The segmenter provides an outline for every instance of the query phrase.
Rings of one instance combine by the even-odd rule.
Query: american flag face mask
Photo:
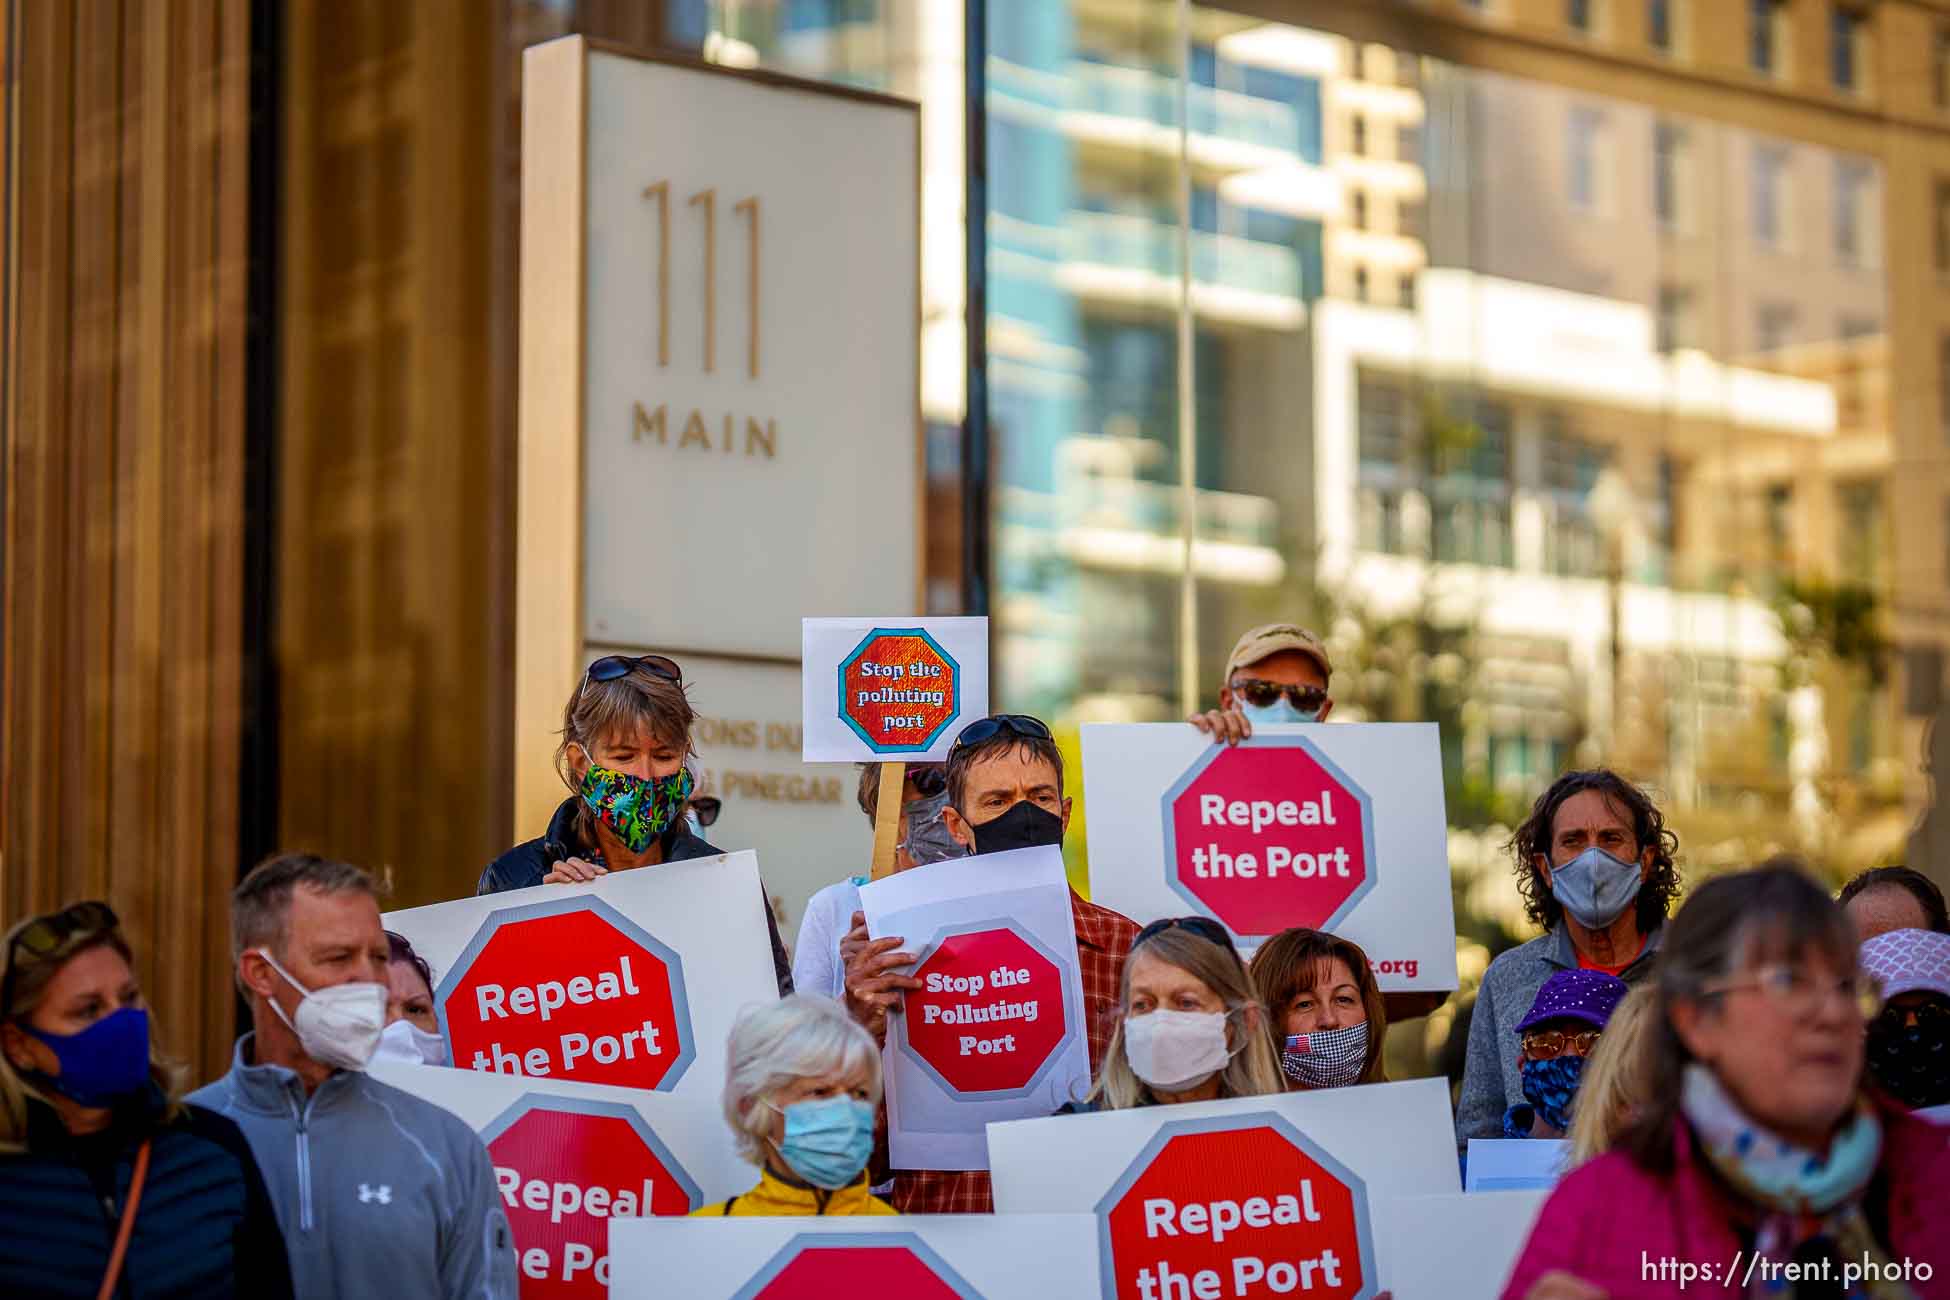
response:
[[[1368,1026],[1365,1022],[1339,1029],[1291,1035],[1286,1038],[1282,1059],[1283,1072],[1296,1084],[1309,1089],[1342,1087],[1357,1083],[1362,1072],[1368,1045]]]

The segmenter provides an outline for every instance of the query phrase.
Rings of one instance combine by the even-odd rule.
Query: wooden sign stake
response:
[[[903,798],[906,762],[902,761],[880,762],[879,790],[876,807],[874,845],[870,878],[877,880],[893,874],[898,828]]]

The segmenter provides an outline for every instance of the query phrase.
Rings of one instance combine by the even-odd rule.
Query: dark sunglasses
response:
[[[1181,928],[1195,935],[1222,947],[1237,957],[1237,951],[1231,936],[1224,926],[1213,920],[1198,915],[1174,918],[1165,918],[1151,923],[1142,928],[1131,945],[1132,952],[1153,937],[1173,928]]]
[[[8,946],[4,978],[0,978],[0,1016],[11,1014],[11,994],[16,972],[20,967],[55,956],[77,936],[98,934],[118,929],[120,920],[105,902],[86,900],[30,922],[13,935]],[[19,960],[21,953],[26,953],[27,961]]]
[[[640,656],[609,655],[591,661],[585,672],[585,681],[607,682],[621,679],[640,667],[653,675],[682,683],[682,668],[673,660],[662,655],[649,654]]]
[[[1231,686],[1234,693],[1256,708],[1271,707],[1283,694],[1293,707],[1303,712],[1316,712],[1323,707],[1328,697],[1326,689],[1320,686],[1277,683],[1261,679],[1243,678],[1234,681]]]
[[[971,722],[961,731],[951,748],[951,752],[965,747],[982,745],[1005,732],[1028,739],[1052,740],[1053,736],[1048,726],[1039,719],[1028,715],[998,714]]]
[[[695,815],[699,825],[707,828],[713,826],[720,816],[722,808],[721,800],[714,796],[703,796],[690,800],[689,809]]]
[[[929,798],[939,795],[946,787],[946,775],[944,767],[937,765],[910,765],[907,771],[908,778],[912,783],[918,795]]]

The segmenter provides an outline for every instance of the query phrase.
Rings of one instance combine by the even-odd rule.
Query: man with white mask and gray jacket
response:
[[[470,1127],[453,1114],[364,1074],[385,1024],[388,950],[373,879],[357,867],[304,854],[284,854],[258,865],[232,896],[237,979],[250,1001],[254,1030],[238,1042],[230,1072],[188,1099],[231,1118],[243,1130],[262,1169],[285,1241],[297,1297],[401,1296],[514,1300],[518,1285],[512,1236],[486,1148]]]

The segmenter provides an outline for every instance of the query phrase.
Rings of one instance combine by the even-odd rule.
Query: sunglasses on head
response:
[[[1283,695],[1293,707],[1303,712],[1316,712],[1325,705],[1328,695],[1325,688],[1313,685],[1283,684],[1255,678],[1238,678],[1231,683],[1232,691],[1256,708],[1270,707]]]
[[[663,655],[647,654],[639,656],[611,655],[598,658],[590,663],[585,672],[585,681],[607,682],[621,679],[639,668],[655,676],[682,683],[682,668],[673,660]]]
[[[983,744],[1006,732],[1022,738],[1048,740],[1053,738],[1049,727],[1039,719],[1028,715],[998,714],[972,722],[963,728],[950,751]]]
[[[1237,955],[1236,948],[1230,934],[1222,924],[1199,915],[1175,918],[1165,918],[1151,923],[1142,928],[1132,943],[1132,951],[1153,937],[1173,928],[1181,928],[1208,941],[1216,944]]]
[[[105,902],[86,900],[30,922],[13,935],[8,947],[4,979],[0,979],[0,1017],[10,1012],[12,987],[17,968],[35,961],[45,960],[57,954],[76,936],[97,934],[118,929],[119,921],[114,911]],[[23,952],[29,961],[19,960]]]

